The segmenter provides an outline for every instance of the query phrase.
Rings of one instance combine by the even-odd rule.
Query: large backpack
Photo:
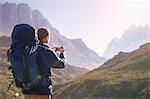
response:
[[[15,80],[16,86],[17,87],[27,90],[39,85],[41,79],[41,75],[39,73],[37,62],[37,52],[38,42],[35,38],[35,32],[34,28],[27,24],[18,24],[20,25],[16,25],[14,28],[11,36],[12,42],[10,49],[8,51],[8,58],[11,64],[12,68],[12,72]]]

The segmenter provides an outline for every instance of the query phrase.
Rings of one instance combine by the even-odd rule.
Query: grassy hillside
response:
[[[69,65],[66,64],[65,67],[65,69],[57,69],[53,68],[55,69],[52,68],[52,73],[53,85],[54,85],[66,82],[69,80],[71,80],[76,77],[83,74],[87,73],[89,71],[87,69],[73,66]]]
[[[3,47],[10,46],[11,41],[10,37],[6,36],[0,36],[0,47]]]
[[[130,53],[124,53],[122,52],[120,53],[100,67],[82,76],[81,76],[74,80],[57,86],[55,90],[54,96],[58,98],[68,99],[87,98],[85,99],[98,98],[144,98],[149,98],[150,96],[150,43],[147,43],[136,50]]]
[[[0,99],[16,99],[21,97],[15,97],[15,93],[18,92],[16,93],[20,93],[20,90],[14,87],[16,86],[13,84],[8,91],[9,86],[13,79],[12,76],[11,72],[8,70],[9,65],[6,58],[6,50],[4,49],[0,49]]]

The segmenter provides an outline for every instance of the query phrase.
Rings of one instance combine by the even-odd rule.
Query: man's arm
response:
[[[63,53],[60,54],[60,56],[58,56],[55,54],[53,53],[55,52],[52,52],[53,62],[52,67],[55,68],[64,68],[65,66],[65,58]]]
[[[49,66],[53,68],[64,68],[65,67],[64,60],[65,59],[62,59],[56,55],[57,54],[48,48],[50,47],[41,46],[40,44],[38,51],[39,55],[40,55],[42,60],[47,67],[49,67]]]

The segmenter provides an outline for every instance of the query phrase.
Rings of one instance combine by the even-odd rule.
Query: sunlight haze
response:
[[[124,31],[126,31],[133,23],[137,26],[141,25],[142,26],[147,25],[145,24],[150,24],[150,1],[148,0],[0,0],[1,3],[7,2],[24,3],[28,3],[31,7],[33,9],[37,9],[42,12],[45,17],[47,18],[52,26],[59,30],[61,34],[69,38],[81,38],[89,48],[93,49],[96,53],[97,52],[101,57],[103,53],[108,44],[114,36],[115,38],[115,36],[120,38]]]

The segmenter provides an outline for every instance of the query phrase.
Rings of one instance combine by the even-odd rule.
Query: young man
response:
[[[27,99],[50,99],[50,96],[52,92],[51,93],[52,88],[51,73],[51,67],[54,68],[63,68],[65,67],[63,59],[60,58],[64,58],[64,53],[63,55],[64,50],[62,49],[58,51],[60,51],[60,55],[58,57],[56,54],[55,55],[53,51],[49,49],[48,44],[47,46],[49,39],[49,34],[47,30],[43,28],[41,28],[37,31],[38,39],[40,42],[38,46],[37,62],[38,62],[39,71],[42,77],[42,79],[41,84],[37,87],[30,90],[31,93],[32,91],[32,94],[28,94],[28,92],[23,92],[24,94],[24,98]]]

